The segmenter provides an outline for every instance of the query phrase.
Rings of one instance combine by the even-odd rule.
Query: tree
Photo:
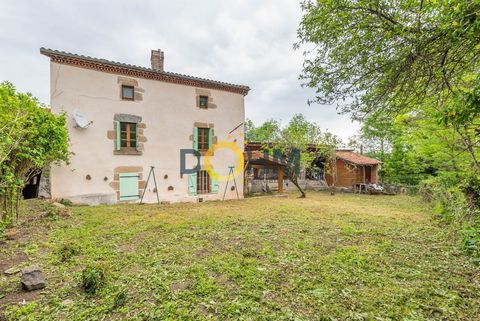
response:
[[[280,128],[278,121],[271,119],[267,120],[258,127],[255,126],[252,120],[247,119],[245,123],[245,136],[247,141],[254,142],[271,142],[275,140]]]
[[[414,109],[429,99],[440,112],[444,101],[450,99],[461,87],[469,87],[472,80],[470,76],[478,73],[480,54],[480,18],[478,14],[480,7],[480,2],[460,0],[334,0],[313,1],[307,0],[302,3],[302,8],[305,12],[298,31],[299,41],[295,47],[315,45],[315,49],[305,52],[306,58],[302,77],[308,86],[317,89],[316,101],[324,103],[353,98],[353,101],[343,107],[343,112],[351,112],[355,118],[362,119],[366,114],[376,111],[393,113]]]
[[[18,93],[12,84],[5,82],[0,85],[0,133],[1,137],[0,146],[0,221],[7,222],[13,222],[18,214],[18,204],[24,184],[40,172],[43,168],[53,162],[68,161],[69,154],[68,149],[68,134],[65,115],[58,116],[53,114],[43,105],[39,103],[38,99],[29,94]]]
[[[386,160],[385,171],[389,168],[393,171],[400,164],[408,164],[412,166],[418,162],[428,162],[435,171],[459,169],[466,173],[470,171],[480,171],[480,80],[477,75],[480,68],[480,2],[460,0],[365,0],[307,1],[302,4],[304,15],[298,32],[299,40],[295,47],[315,45],[315,49],[305,52],[306,56],[302,77],[307,85],[317,90],[316,102],[348,101],[341,110],[364,122],[360,139],[371,143],[372,149],[379,150],[381,158]],[[396,166],[391,166],[392,156],[397,155]],[[394,122],[397,117],[409,123]],[[389,128],[394,128],[393,136],[389,137]],[[408,157],[411,162],[402,161],[401,157]]]
[[[287,126],[279,130],[275,140],[272,145],[272,151],[275,151],[285,157],[284,165],[288,179],[297,187],[301,194],[301,198],[305,198],[306,194],[299,184],[298,180],[301,167],[307,170],[313,168],[312,162],[317,155],[322,155],[329,159],[333,158],[335,153],[335,149],[341,142],[339,138],[328,132],[322,132],[318,125],[305,119],[302,114],[295,114]]]

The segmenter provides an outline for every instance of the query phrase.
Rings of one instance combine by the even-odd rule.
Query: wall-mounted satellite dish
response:
[[[94,121],[89,121],[86,115],[82,112],[78,110],[74,110],[73,117],[75,121],[76,124],[75,127],[84,128],[88,128],[93,122]]]

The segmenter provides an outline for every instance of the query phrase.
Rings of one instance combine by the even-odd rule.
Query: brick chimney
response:
[[[159,71],[164,71],[164,52],[159,49],[157,50],[151,50],[151,65],[152,69]]]

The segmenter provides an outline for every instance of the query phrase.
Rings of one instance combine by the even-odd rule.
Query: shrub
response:
[[[86,266],[82,273],[81,280],[81,286],[84,291],[89,294],[93,294],[97,293],[100,289],[104,287],[106,283],[106,269],[102,265],[98,264],[92,264],[87,266]]]
[[[475,173],[471,173],[464,179],[460,185],[460,188],[465,194],[470,214],[477,214],[480,209],[480,175]]]
[[[480,178],[476,173],[472,173],[461,178],[454,174],[446,174],[423,181],[420,191],[425,201],[433,204],[442,218],[459,223],[462,228],[461,234],[463,247],[468,254],[480,260]]]
[[[419,191],[424,200],[428,203],[432,204],[443,219],[451,220],[454,219],[463,219],[467,212],[467,202],[464,194],[458,186],[460,181],[460,178],[454,175],[448,174],[430,178],[421,182]]]
[[[71,200],[67,199],[62,199],[61,198],[60,203],[66,206],[73,206],[73,202]]]
[[[477,263],[480,263],[480,224],[466,224],[462,232],[462,240],[463,246],[467,253],[471,256],[475,258]]]

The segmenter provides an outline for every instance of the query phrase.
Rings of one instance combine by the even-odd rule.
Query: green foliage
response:
[[[113,300],[113,309],[116,309],[125,306],[128,300],[128,293],[127,289],[122,287],[117,291],[115,292]]]
[[[435,177],[428,178],[421,183],[420,193],[425,201],[432,204],[442,219],[453,222],[461,221],[466,217],[467,205],[465,196],[458,186],[461,179],[458,175],[448,173]]]
[[[89,294],[95,294],[105,286],[106,284],[107,273],[105,267],[101,264],[95,263],[97,264],[91,264],[86,266],[82,272],[81,279],[81,286],[84,291]]]
[[[16,218],[18,203],[24,183],[37,174],[46,166],[54,162],[67,161],[69,156],[68,147],[68,134],[65,115],[58,116],[53,114],[34,97],[29,94],[18,93],[12,84],[5,82],[0,85],[0,138],[0,188],[0,220],[12,222]]]
[[[266,132],[267,128],[272,131],[268,131],[270,140],[259,141],[265,144],[263,149],[268,150],[273,154],[284,158],[286,171],[289,180],[300,190],[302,198],[306,196],[305,192],[298,184],[298,178],[301,168],[310,170],[315,166],[311,163],[318,155],[322,155],[329,159],[333,157],[337,146],[341,145],[341,140],[336,136],[326,131],[324,133],[316,123],[308,121],[303,114],[295,114],[286,126],[281,128],[276,121],[270,120],[250,132]],[[257,138],[263,138],[260,134]]]
[[[249,142],[256,142],[267,143],[276,140],[280,126],[277,120],[270,119],[266,121],[256,128],[252,120],[247,119],[245,123],[245,140]]]
[[[316,102],[331,102],[348,99],[342,110],[351,113],[352,117],[363,122],[362,131],[351,141],[355,147],[363,146],[367,153],[385,162],[382,174],[384,180],[409,184],[416,184],[427,177],[449,172],[459,172],[466,174],[471,171],[480,171],[480,81],[478,77],[480,48],[480,40],[477,36],[480,30],[480,19],[477,13],[480,8],[479,1],[447,0],[432,1],[414,0],[360,0],[314,1],[305,0],[302,5],[304,14],[298,34],[297,48],[315,45],[315,49],[307,52],[302,77],[308,86],[315,88],[318,94]]]
[[[479,173],[474,172],[469,174],[463,181],[460,185],[460,189],[465,193],[469,207],[470,211],[478,213],[480,219],[480,177]]]
[[[71,259],[71,258],[80,254],[80,247],[78,243],[73,241],[64,244],[58,249],[57,254],[58,257],[60,262],[65,262]]]
[[[437,106],[446,98],[452,97],[452,89],[462,87],[468,80],[465,76],[478,71],[480,48],[478,35],[480,31],[480,19],[476,13],[480,8],[479,1],[449,0],[428,1],[418,0],[355,0],[317,1],[305,0],[302,5],[304,15],[298,32],[299,40],[295,47],[307,46],[303,77],[308,86],[315,88],[318,94],[316,101],[324,103],[354,97],[352,103],[347,104],[343,111],[351,112],[359,119],[372,111],[391,112],[403,111],[412,107],[421,105],[428,100],[435,100]],[[313,44],[316,48],[309,51]]]
[[[67,199],[62,199],[61,198],[60,203],[66,206],[73,206],[73,202],[71,200]]]
[[[475,224],[467,224],[463,230],[462,234],[462,238],[463,246],[467,252],[469,254],[473,256],[479,260],[478,262],[480,263],[480,223]]]
[[[38,307],[39,306],[37,302],[33,301],[31,302],[23,304],[25,305],[17,306],[13,306],[6,309],[4,313],[6,318],[6,320],[16,320],[29,321],[33,321],[37,320],[33,315],[33,313]]]

